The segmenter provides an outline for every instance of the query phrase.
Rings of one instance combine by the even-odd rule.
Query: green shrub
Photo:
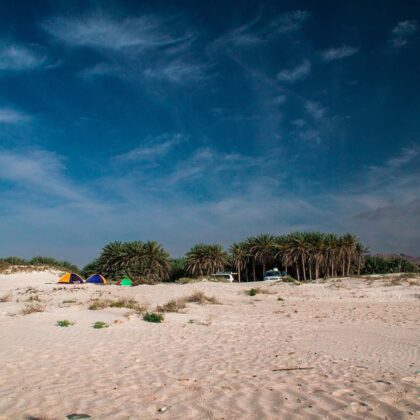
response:
[[[66,327],[73,326],[75,323],[68,320],[61,320],[57,321],[56,325],[60,327]]]
[[[93,328],[96,329],[108,328],[109,326],[110,325],[102,321],[97,321],[93,324]]]
[[[258,294],[259,292],[260,294],[260,290],[256,288],[252,288],[249,290],[245,292],[250,296],[254,296]]]
[[[143,319],[143,320],[148,322],[159,323],[163,322],[164,318],[164,315],[159,313],[153,312],[148,312],[144,314]]]

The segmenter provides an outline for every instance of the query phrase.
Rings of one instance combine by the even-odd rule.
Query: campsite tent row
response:
[[[96,274],[92,275],[85,281],[82,277],[75,273],[66,273],[59,279],[58,283],[71,284],[89,283],[106,285],[109,284],[105,278],[101,274]],[[132,287],[132,282],[129,278],[124,278],[117,283],[117,285]]]

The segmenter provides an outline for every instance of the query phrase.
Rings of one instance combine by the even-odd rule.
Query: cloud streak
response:
[[[391,33],[391,37],[390,41],[392,46],[395,48],[399,48],[406,45],[409,39],[417,32],[418,28],[418,24],[416,20],[404,20],[406,21],[401,21],[397,23],[397,24],[393,29]]]
[[[286,68],[282,70],[277,74],[277,78],[280,82],[284,82],[289,84],[293,84],[299,81],[301,81],[308,77],[311,72],[311,64],[309,60],[305,60],[302,64],[290,68]]]
[[[53,66],[53,65],[46,54],[41,47],[33,45],[25,45],[14,42],[8,42],[4,41],[0,43],[0,71],[21,71],[44,68]]]
[[[1,108],[0,106],[0,125],[3,124],[17,124],[28,121],[32,118],[30,116],[15,109],[6,107]]]
[[[359,48],[345,45],[341,46],[342,47],[328,49],[321,52],[321,55],[324,61],[328,62],[333,61],[339,60],[345,58],[350,57],[358,53],[360,50]]]

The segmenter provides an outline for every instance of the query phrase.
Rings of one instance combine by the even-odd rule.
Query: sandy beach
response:
[[[418,395],[420,360],[420,288],[418,279],[375,276],[368,279],[344,279],[298,285],[268,282],[233,284],[202,282],[182,285],[164,284],[126,288],[116,286],[76,285],[57,285],[58,271],[0,274],[0,297],[5,297],[0,304],[0,362],[2,369],[0,380],[0,419],[24,419],[30,416],[51,419],[63,419],[71,413],[83,413],[98,419],[166,419],[390,418],[414,418],[420,414]],[[162,324],[149,323],[126,308],[87,309],[92,299],[133,298],[152,310],[170,300],[188,296],[197,291],[216,297],[220,304],[189,304],[180,313],[166,313]],[[23,308],[34,303],[46,309],[42,312],[22,315]],[[109,328],[95,329],[91,326],[96,320],[109,324]],[[68,320],[76,323],[66,328],[57,326],[57,320]],[[263,292],[251,297],[245,292],[256,286]]]

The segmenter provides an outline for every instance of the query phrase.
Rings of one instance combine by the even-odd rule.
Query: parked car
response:
[[[233,282],[234,280],[233,273],[223,272],[219,272],[211,275],[213,276],[211,277],[215,277],[217,279],[223,280],[223,279],[227,282]]]
[[[281,280],[282,278],[282,273],[276,268],[273,269],[268,271],[267,271],[264,276],[264,281],[269,280]]]

